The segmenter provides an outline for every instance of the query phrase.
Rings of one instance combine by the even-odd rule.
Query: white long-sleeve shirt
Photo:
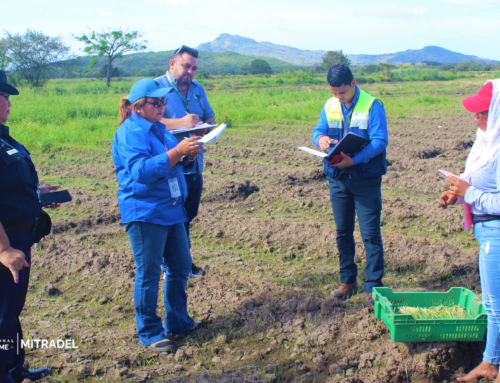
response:
[[[471,176],[471,182],[472,186],[467,189],[464,198],[465,202],[470,204],[472,207],[472,213],[475,215],[500,215],[500,150],[495,155],[494,159],[481,168]]]

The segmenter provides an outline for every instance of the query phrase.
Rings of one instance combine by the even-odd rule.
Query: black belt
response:
[[[16,235],[28,233],[33,232],[35,231],[36,223],[36,221],[30,223],[16,224],[2,224],[3,227],[5,231],[8,235]]]
[[[494,215],[486,214],[484,215],[472,214],[472,220],[474,224],[480,222],[486,222],[494,220],[500,220],[500,215]]]

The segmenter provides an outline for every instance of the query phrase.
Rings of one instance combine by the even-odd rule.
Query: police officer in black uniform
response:
[[[35,381],[49,374],[50,370],[46,368],[41,368],[34,370],[29,370],[23,367],[25,356],[20,341],[23,337],[19,318],[25,302],[29,280],[31,257],[31,248],[35,241],[35,229],[41,209],[39,193],[51,192],[59,186],[38,187],[38,178],[36,170],[27,150],[10,136],[9,128],[3,124],[7,122],[12,104],[9,100],[10,96],[19,94],[18,90],[7,82],[5,71],[0,71],[0,382],[21,382],[25,379]],[[54,203],[51,207],[57,207]]]

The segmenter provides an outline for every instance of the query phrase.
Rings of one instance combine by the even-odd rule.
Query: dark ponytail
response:
[[[138,100],[131,104],[127,97],[123,97],[120,102],[119,107],[119,117],[120,125],[127,119],[130,117],[132,111],[138,113],[143,106],[144,106],[146,99],[145,97],[142,98]]]

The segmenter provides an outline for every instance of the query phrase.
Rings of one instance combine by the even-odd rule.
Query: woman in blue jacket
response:
[[[122,99],[119,108],[121,124],[115,135],[112,147],[112,153],[119,185],[118,198],[122,221],[129,236],[136,265],[136,276],[134,288],[134,303],[139,343],[161,351],[172,351],[175,347],[172,341],[167,338],[171,335],[179,335],[203,326],[204,322],[196,322],[187,313],[187,296],[185,291],[192,261],[184,225],[187,220],[186,212],[183,207],[187,192],[181,161],[183,157],[194,157],[200,153],[201,145],[196,142],[200,137],[191,137],[178,143],[160,121],[163,115],[166,102],[166,95],[173,88],[163,88],[153,79],[142,79],[134,84],[128,97]],[[165,317],[164,326],[156,311],[162,260],[167,266],[164,290]]]
[[[482,363],[466,376],[456,379],[465,383],[483,377],[489,378],[497,376],[495,382],[500,383],[500,376],[498,372],[500,361],[500,79],[486,82],[477,95],[462,100],[463,106],[470,112],[474,113],[475,122],[478,127],[476,139],[466,162],[465,172],[459,177],[449,176],[448,180],[451,184],[450,190],[442,194],[439,202],[442,207],[457,203],[459,197],[463,198],[463,202],[470,205],[466,210],[466,214],[470,214],[474,229],[474,233],[480,245],[479,258],[479,268],[482,291],[482,300],[488,316],[487,339]]]

